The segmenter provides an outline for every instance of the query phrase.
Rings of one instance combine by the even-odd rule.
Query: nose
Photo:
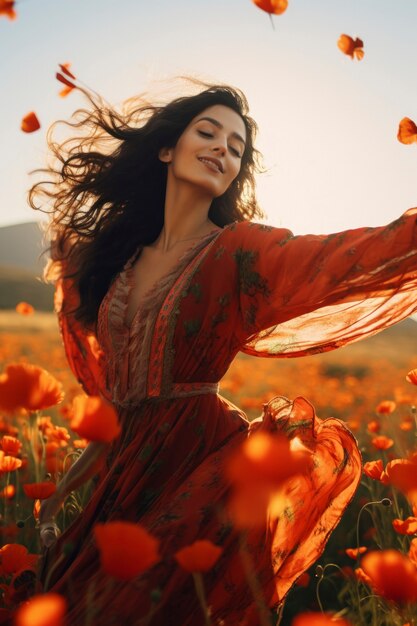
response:
[[[212,147],[213,152],[215,152],[222,155],[226,154],[227,149],[226,140],[222,141],[219,137],[216,142]]]

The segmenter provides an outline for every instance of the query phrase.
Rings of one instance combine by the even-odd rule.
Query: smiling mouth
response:
[[[210,160],[203,157],[198,157],[199,162],[200,161],[206,165],[213,171],[218,173],[222,173],[222,171],[220,167],[217,164]]]

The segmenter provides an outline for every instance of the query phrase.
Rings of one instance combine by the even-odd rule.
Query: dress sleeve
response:
[[[234,254],[239,280],[239,322],[236,332],[239,349],[251,355],[265,357],[296,357],[331,350],[374,334],[412,314],[417,308],[417,208],[412,208],[387,226],[370,228],[359,228],[328,235],[311,235],[295,236],[287,230],[249,222],[240,224],[239,242]]]
[[[71,273],[68,262],[57,254],[56,249],[52,243],[50,264],[46,272],[48,279],[55,283],[54,307],[58,317],[59,326],[68,362],[74,375],[84,390],[89,395],[99,395],[100,363],[103,354],[94,333],[86,329],[75,317],[73,313],[79,303],[79,295],[74,280],[67,276]]]

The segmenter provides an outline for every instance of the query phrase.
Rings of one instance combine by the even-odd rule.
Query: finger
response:
[[[50,529],[46,529],[41,532],[41,540],[43,544],[47,547],[49,547],[55,543],[56,543],[57,539],[59,535],[58,534],[53,528],[48,528]]]

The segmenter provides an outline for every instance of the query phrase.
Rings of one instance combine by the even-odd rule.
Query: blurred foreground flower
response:
[[[357,37],[355,40],[350,36],[345,34],[341,34],[339,38],[337,44],[339,49],[345,54],[351,57],[352,61],[355,57],[358,61],[359,60],[363,59],[364,55],[363,45],[363,41]]]
[[[191,545],[183,548],[176,552],[174,556],[177,561],[182,568],[189,572],[205,572],[211,569],[217,561],[222,552],[222,548],[207,540],[198,540]]]
[[[64,626],[65,622],[65,615],[67,608],[67,604],[65,598],[59,594],[51,593],[47,593],[34,596],[26,603],[19,608],[16,614],[15,621],[15,626]]]
[[[31,111],[26,115],[22,118],[21,125],[21,129],[23,132],[30,133],[34,132],[40,128],[40,123],[38,118],[35,112]]]
[[[0,0],[0,18],[3,14],[3,16],[7,17],[11,20],[12,20],[16,19],[17,15],[14,9],[15,1],[16,0]]]
[[[252,0],[255,5],[262,10],[270,14],[280,15],[285,12],[288,6],[288,0]]]
[[[98,396],[89,396],[79,395],[74,398],[73,403],[73,411],[70,426],[80,437],[93,441],[109,443],[119,436],[121,428],[118,422],[118,418],[117,413],[113,406]]]
[[[106,573],[120,580],[130,580],[159,562],[160,558],[158,551],[160,541],[149,533],[140,525],[128,522],[119,521],[95,525],[93,531],[100,552],[101,566]]]
[[[417,143],[417,126],[409,117],[405,117],[400,121],[397,137],[400,142],[404,144],[408,144]],[[416,379],[412,380],[409,379],[410,374],[415,373],[412,375],[416,378],[417,370],[411,370],[406,377],[406,379],[414,384],[417,384]]]
[[[412,603],[417,601],[417,569],[413,562],[399,551],[390,549],[381,551],[372,551],[366,554],[362,559],[361,566],[366,575],[369,576],[371,586],[376,593],[390,602],[401,605]]]
[[[62,384],[44,369],[30,364],[20,363],[22,364],[9,364],[4,372],[0,377],[0,409],[7,413],[13,413],[22,408],[31,411],[35,411],[50,407],[57,404],[62,401],[64,395],[62,389]]]
[[[22,301],[23,302],[19,302],[16,306],[16,312],[20,314],[25,316],[33,314],[35,310],[33,306],[30,304],[26,302]]]
[[[309,463],[309,454],[301,443],[295,438],[290,441],[286,436],[269,434],[258,431],[250,435],[230,458],[225,468],[227,476],[234,488],[229,501],[229,512],[236,526],[240,528],[246,528],[264,525],[268,514],[274,517],[278,517],[285,506],[285,501],[280,490],[286,481],[296,475],[306,471]]]

